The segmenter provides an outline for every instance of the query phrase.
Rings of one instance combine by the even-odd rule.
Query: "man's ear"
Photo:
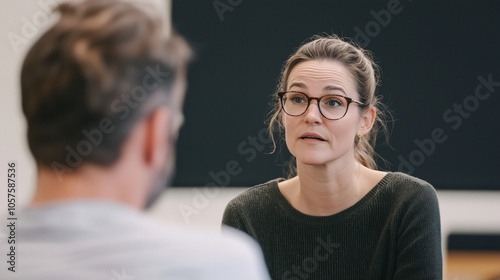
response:
[[[170,129],[169,125],[171,124],[170,119],[172,117],[169,109],[165,106],[161,106],[153,111],[146,120],[146,127],[144,149],[144,159],[147,164],[157,168],[162,169],[167,158],[167,154],[172,143],[170,143],[171,139],[169,135]]]
[[[357,134],[358,136],[362,136],[365,134],[369,133],[369,132],[373,126],[376,119],[376,115],[377,113],[375,108],[374,107],[370,107],[364,111],[361,116],[361,125],[359,129]]]

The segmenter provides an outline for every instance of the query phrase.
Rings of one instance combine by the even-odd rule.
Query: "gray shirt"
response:
[[[26,209],[19,215],[18,221],[16,249],[16,272],[10,272],[5,267],[5,263],[0,266],[0,279],[75,280],[79,279],[128,280],[178,279],[211,279],[215,280],[232,279],[269,279],[259,246],[250,238],[237,232],[225,231],[223,235],[217,233],[189,230],[158,224],[147,219],[141,212],[121,204],[95,200],[79,200],[55,203]]]

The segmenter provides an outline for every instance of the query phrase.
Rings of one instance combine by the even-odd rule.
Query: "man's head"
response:
[[[21,72],[22,107],[28,123],[28,141],[29,147],[39,167],[52,169],[61,182],[65,175],[78,170],[85,165],[111,167],[127,154],[137,150],[145,154],[137,155],[152,161],[154,169],[163,164],[163,169],[174,157],[173,149],[182,117],[181,109],[183,101],[186,63],[192,53],[183,38],[168,33],[159,15],[155,16],[151,14],[153,7],[142,8],[132,3],[112,0],[90,0],[81,2],[61,4],[56,10],[60,15],[59,21],[37,41],[27,54]],[[165,129],[165,136],[158,135]],[[128,141],[135,144],[127,146]]]

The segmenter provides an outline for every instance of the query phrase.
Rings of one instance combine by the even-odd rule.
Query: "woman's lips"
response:
[[[325,142],[326,140],[318,134],[314,133],[303,133],[299,138],[300,140],[305,142],[308,143],[312,143]]]

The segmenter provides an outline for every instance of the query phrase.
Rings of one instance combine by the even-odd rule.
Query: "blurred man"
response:
[[[58,22],[39,39],[27,54],[21,71],[22,106],[28,125],[28,145],[37,163],[38,177],[36,193],[31,205],[19,216],[17,266],[8,279],[101,279],[105,280],[198,279],[269,279],[257,245],[247,237],[232,233],[222,237],[203,232],[194,232],[156,224],[147,220],[140,210],[150,206],[171,177],[174,164],[175,142],[183,118],[181,110],[184,97],[186,64],[191,54],[188,46],[180,36],[167,34],[159,16],[152,16],[153,7],[141,7],[129,2],[106,0],[62,3],[56,10],[60,15]]]

